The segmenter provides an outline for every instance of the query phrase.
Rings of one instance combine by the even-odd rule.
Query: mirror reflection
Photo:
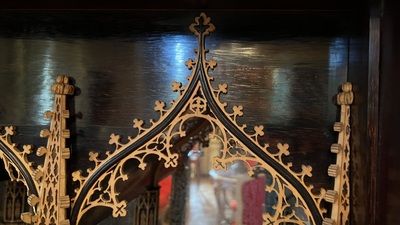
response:
[[[0,224],[10,224],[8,225],[24,224],[21,219],[21,213],[29,210],[29,206],[27,203],[27,189],[23,183],[19,181],[13,180],[14,181],[8,180],[2,180],[4,177],[0,181],[0,193],[3,193],[4,198],[1,198],[0,205]]]
[[[185,171],[177,171],[173,174],[166,177],[159,183],[160,187],[159,210],[159,225],[179,224],[194,225],[207,224],[214,225],[230,225],[249,224],[253,225],[274,224],[274,222],[269,219],[265,222],[262,214],[267,213],[273,216],[276,212],[276,207],[278,203],[278,193],[274,190],[266,191],[268,186],[275,186],[277,189],[277,184],[272,181],[272,175],[266,170],[262,168],[256,170],[253,176],[248,175],[249,168],[248,164],[240,160],[235,160],[227,166],[227,170],[216,170],[213,166],[213,159],[220,156],[223,145],[221,141],[217,138],[205,138],[205,141],[198,138],[199,137],[190,138],[190,145],[184,146],[185,150],[185,166],[181,167]],[[286,189],[284,193],[286,202],[283,204],[287,208],[283,211],[287,215],[293,215],[294,220],[298,220],[297,223],[290,222],[284,223],[288,225],[295,224],[310,224],[307,217],[304,212],[303,208],[296,206],[296,200],[290,190]],[[183,204],[176,204],[181,202],[175,198],[184,198]],[[234,151],[241,151],[239,148]]]

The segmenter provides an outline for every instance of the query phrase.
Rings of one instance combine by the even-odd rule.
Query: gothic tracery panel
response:
[[[227,94],[227,84],[213,85],[214,78],[207,73],[217,67],[217,62],[206,57],[209,50],[205,48],[205,37],[215,30],[210,18],[202,13],[189,28],[198,39],[198,46],[196,50],[196,60],[190,59],[184,64],[193,72],[188,76],[188,83],[184,88],[181,82],[172,82],[172,90],[180,95],[173,103],[170,109],[166,109],[166,103],[157,101],[154,108],[160,115],[159,120],[151,120],[149,126],[145,126],[144,120],[134,119],[133,126],[138,131],[136,137],[130,137],[124,142],[119,134],[112,134],[108,143],[114,146],[102,159],[97,152],[90,153],[89,160],[94,164],[93,168],[89,168],[85,174],[76,170],[72,175],[72,180],[76,182],[78,187],[72,200],[66,194],[65,159],[69,159],[69,151],[64,140],[70,136],[64,120],[70,116],[65,108],[65,95],[73,94],[73,86],[68,84],[68,77],[59,77],[52,90],[56,96],[53,113],[47,112],[45,117],[52,118],[50,130],[44,130],[40,136],[49,137],[47,147],[38,148],[37,154],[46,156],[45,164],[33,170],[31,163],[26,160],[26,155],[32,153],[32,147],[27,145],[20,152],[10,140],[10,136],[14,134],[14,127],[6,127],[0,138],[2,145],[1,157],[5,162],[11,178],[24,182],[30,191],[29,204],[35,207],[36,211],[32,214],[23,214],[24,222],[39,224],[79,224],[82,217],[92,209],[98,207],[111,208],[113,217],[126,216],[127,202],[120,197],[115,184],[130,179],[123,167],[128,161],[137,160],[139,169],[145,170],[148,165],[146,160],[151,156],[155,156],[168,168],[177,166],[179,162],[179,152],[172,148],[174,140],[186,137],[185,123],[192,118],[198,118],[208,121],[208,138],[220,140],[222,144],[219,155],[214,158],[214,170],[226,170],[228,166],[238,161],[244,164],[250,177],[256,177],[256,171],[263,170],[269,179],[264,188],[265,195],[273,196],[270,209],[262,213],[263,224],[345,224],[349,214],[349,180],[348,173],[350,149],[348,144],[350,132],[349,121],[350,110],[349,105],[352,101],[351,84],[347,83],[343,86],[343,93],[338,95],[338,103],[342,112],[341,121],[334,125],[334,130],[339,132],[338,143],[332,145],[331,151],[337,155],[336,164],[331,165],[328,170],[329,176],[335,177],[335,184],[332,190],[316,189],[305,181],[305,177],[311,177],[312,166],[302,165],[300,170],[293,170],[292,163],[284,160],[290,153],[288,143],[279,143],[275,147],[260,141],[260,137],[264,135],[264,128],[261,124],[249,132],[245,124],[239,124],[237,119],[243,115],[243,107],[239,105],[228,109],[226,103],[221,100],[221,95]],[[152,219],[155,212],[145,212],[139,223],[151,224],[156,222]],[[332,204],[332,210],[328,211],[322,204],[323,200]],[[71,200],[72,204],[71,215],[65,214]]]

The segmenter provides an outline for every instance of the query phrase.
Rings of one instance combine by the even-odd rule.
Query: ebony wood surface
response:
[[[400,126],[400,99],[400,93],[398,89],[400,82],[400,69],[399,65],[400,59],[400,19],[398,15],[400,8],[399,2],[390,0],[384,2],[382,13],[381,28],[381,63],[380,86],[379,128],[379,140],[378,169],[376,178],[378,195],[376,203],[377,215],[376,224],[400,224],[400,219],[398,214],[400,206],[400,164],[398,160],[400,157],[400,144],[398,136],[398,130]]]
[[[367,129],[367,145],[369,150],[366,154],[366,161],[369,162],[369,169],[365,171],[369,178],[365,180],[368,180],[367,193],[359,192],[368,197],[368,201],[365,202],[365,211],[370,213],[366,218],[366,221],[374,221],[375,224],[386,223],[380,220],[377,215],[379,210],[378,198],[379,192],[378,174],[380,157],[379,148],[379,107],[381,99],[379,95],[380,89],[380,79],[382,74],[380,69],[381,61],[381,5],[379,1],[373,1],[370,12],[369,50],[368,82]]]
[[[171,0],[167,1],[163,0],[135,1],[125,0],[103,1],[95,1],[89,0],[85,1],[75,0],[60,0],[56,1],[46,0],[38,0],[33,2],[28,0],[16,0],[12,1],[4,1],[0,2],[0,9],[103,9],[116,9],[155,10],[185,10],[189,9],[202,10],[264,10],[345,10],[356,7],[365,6],[364,1],[360,0],[327,0],[323,1],[317,0],[274,0],[264,1],[256,0],[240,1],[218,0]]]
[[[146,119],[159,118],[153,110],[155,100],[168,102],[178,96],[171,91],[170,82],[175,81],[187,83],[186,76],[190,74],[183,63],[194,56],[193,49],[197,47],[196,39],[188,30],[188,26],[199,13],[198,11],[60,11],[0,11],[0,76],[0,125],[17,125],[20,135],[14,139],[19,143],[33,143],[37,146],[45,145],[46,140],[38,138],[39,130],[48,127],[49,122],[42,117],[44,111],[51,109],[53,97],[49,88],[59,73],[72,76],[81,92],[74,100],[77,117],[73,125],[71,171],[88,168],[88,152],[94,150],[102,152],[113,148],[108,145],[108,137],[112,132],[126,136],[134,134],[132,123],[133,118]],[[216,80],[213,84],[228,83],[228,94],[221,99],[229,103],[228,110],[234,105],[243,105],[245,115],[238,121],[252,127],[263,123],[266,133],[264,140],[274,146],[279,142],[289,142],[291,154],[289,158],[297,169],[302,164],[310,164],[313,168],[313,177],[308,181],[318,187],[327,187],[334,181],[326,175],[327,168],[334,160],[334,155],[329,152],[329,147],[337,139],[331,127],[337,118],[338,109],[332,102],[332,98],[338,93],[340,84],[347,80],[349,64],[350,26],[352,15],[344,11],[324,12],[263,12],[213,11],[208,14],[218,29],[205,42],[210,51],[208,58],[214,58],[219,65],[212,73]]]
[[[48,123],[42,116],[43,112],[52,108],[52,97],[49,88],[58,73],[66,74],[75,78],[77,86],[81,89],[81,94],[75,98],[75,107],[82,117],[76,120],[78,160],[85,163],[87,152],[95,146],[105,149],[109,134],[115,132],[127,135],[132,133],[132,119],[136,117],[147,120],[158,117],[152,109],[154,100],[169,101],[176,98],[176,94],[171,91],[169,83],[176,80],[186,83],[187,70],[183,63],[190,57],[194,57],[193,49],[197,46],[195,37],[185,30],[197,14],[192,12],[82,12],[72,11],[50,12],[39,11],[27,12],[2,12],[1,27],[2,70],[1,95],[1,123],[18,125],[20,132],[24,132],[22,127],[38,131]],[[277,142],[279,136],[286,135],[293,152],[298,152],[303,161],[319,166],[321,160],[328,165],[332,158],[326,150],[335,139],[331,126],[336,118],[337,111],[331,100],[338,91],[337,87],[346,79],[347,57],[347,37],[342,14],[337,17],[325,14],[310,15],[262,13],[215,13],[209,14],[218,30],[208,40],[207,45],[211,50],[209,57],[215,58],[219,65],[213,73],[217,83],[228,83],[230,92],[222,98],[231,105],[238,104],[244,105],[245,115],[240,121],[250,126],[265,124],[267,135]],[[325,172],[323,168],[313,171],[318,180],[325,178]],[[315,137],[303,139],[304,134]]]
[[[389,0],[390,1],[372,1],[369,15],[363,17],[368,17],[368,28],[363,28],[354,34],[350,53],[361,52],[355,57],[356,61],[352,62],[352,55],[350,59],[349,81],[353,81],[355,94],[355,103],[352,109],[352,121],[353,125],[352,134],[352,185],[353,190],[352,203],[352,224],[396,224],[400,222],[398,215],[399,203],[399,180],[400,169],[398,161],[400,147],[397,136],[397,130],[400,125],[400,121],[398,116],[400,112],[399,101],[400,94],[396,87],[400,84],[398,63],[400,59],[400,46],[398,42],[400,38],[400,20],[397,15],[400,9],[398,2]],[[361,21],[357,24],[365,27],[366,23]],[[366,72],[368,73],[368,78],[360,76]]]
[[[371,219],[373,205],[371,203],[373,189],[371,185],[372,174],[371,147],[371,141],[377,141],[377,133],[374,134],[368,131],[368,126],[372,128],[376,131],[376,123],[366,122],[370,120],[375,122],[377,118],[368,111],[373,106],[377,107],[377,93],[379,86],[375,83],[369,82],[369,76],[379,80],[379,71],[376,65],[379,64],[379,52],[373,51],[370,52],[370,23],[369,19],[370,15],[370,11],[359,12],[358,17],[351,22],[352,26],[349,44],[349,69],[348,80],[353,83],[354,101],[351,110],[352,115],[351,120],[351,177],[352,211],[351,209],[352,224],[357,224],[361,225],[370,223]],[[372,89],[376,90],[374,94],[368,95]],[[379,35],[379,31],[375,31],[371,34]],[[372,46],[376,47],[376,42],[372,42]],[[370,65],[373,69],[368,69]],[[376,135],[374,140],[372,135]]]

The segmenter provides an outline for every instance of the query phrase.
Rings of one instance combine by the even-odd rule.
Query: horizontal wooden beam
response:
[[[277,0],[263,1],[257,0],[239,1],[217,0],[173,0],[129,1],[125,0],[101,1],[61,0],[39,0],[35,1],[25,0],[16,0],[12,1],[2,1],[0,4],[0,9],[127,9],[150,10],[169,10],[173,9],[188,10],[219,10],[223,9],[240,10],[340,10],[358,7],[365,4],[360,0],[323,0]]]

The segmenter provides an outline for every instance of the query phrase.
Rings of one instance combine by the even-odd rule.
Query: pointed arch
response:
[[[311,166],[302,165],[301,171],[293,171],[290,163],[283,162],[283,157],[289,155],[289,145],[281,142],[277,146],[278,152],[270,152],[269,145],[260,143],[258,138],[264,135],[263,126],[256,126],[250,134],[245,131],[246,125],[237,124],[237,118],[243,115],[243,106],[233,106],[231,114],[226,110],[227,104],[220,101],[220,94],[227,94],[227,84],[219,84],[217,89],[211,84],[214,79],[207,73],[218,65],[213,59],[207,60],[206,55],[208,51],[205,47],[205,37],[216,29],[209,18],[202,12],[188,28],[198,37],[198,47],[195,51],[196,55],[196,60],[189,59],[185,64],[192,72],[185,87],[179,82],[172,82],[172,90],[179,93],[177,100],[172,102],[172,107],[166,110],[166,103],[157,101],[154,110],[160,113],[159,119],[155,121],[151,119],[149,127],[145,127],[143,120],[134,119],[132,126],[138,130],[138,134],[134,137],[128,137],[127,143],[122,143],[118,134],[111,134],[109,144],[114,145],[115,149],[107,152],[105,158],[101,159],[98,153],[91,151],[89,159],[94,163],[94,167],[89,169],[85,176],[82,171],[75,171],[72,176],[74,181],[78,183],[71,214],[71,224],[78,224],[85,213],[96,207],[111,207],[114,217],[126,215],[127,202],[118,198],[119,194],[116,190],[116,183],[129,179],[123,168],[124,164],[129,160],[134,159],[139,161],[139,169],[146,169],[146,156],[155,155],[163,162],[165,167],[177,167],[179,155],[172,148],[171,140],[176,137],[181,138],[187,135],[183,126],[184,122],[193,117],[207,119],[212,128],[209,137],[217,137],[224,143],[220,156],[214,158],[214,168],[224,170],[228,164],[236,160],[242,160],[248,167],[248,174],[252,176],[257,169],[261,168],[267,171],[272,177],[271,183],[266,185],[265,191],[278,197],[274,206],[275,212],[264,212],[263,217],[264,221],[278,224],[286,222],[301,224],[331,224],[329,220],[324,219],[324,215],[327,211],[321,204],[329,193],[323,189],[315,191],[312,186],[305,183],[305,177],[311,177]],[[294,197],[295,206],[300,212],[290,209],[287,197],[288,193]],[[217,134],[217,130],[221,130],[221,134]],[[289,209],[289,214],[285,210]]]
[[[11,180],[15,180],[24,183],[28,190],[28,195],[31,194],[38,195],[39,185],[37,181],[33,179],[32,174],[35,172],[32,166],[32,162],[27,161],[27,155],[33,151],[33,145],[23,145],[23,152],[18,149],[16,144],[12,142],[11,137],[16,134],[15,127],[13,126],[8,126],[4,128],[4,133],[0,135],[0,158],[3,159],[5,168],[9,175]]]

